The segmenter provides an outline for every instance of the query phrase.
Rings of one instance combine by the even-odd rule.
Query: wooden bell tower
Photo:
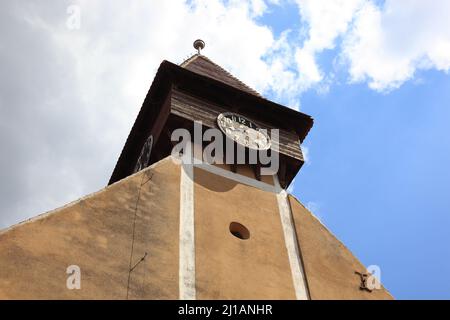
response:
[[[240,116],[247,121],[257,124],[259,128],[268,130],[273,129],[279,129],[279,137],[277,142],[271,145],[271,151],[279,154],[279,167],[278,174],[280,183],[283,188],[288,186],[304,163],[302,151],[300,146],[313,124],[313,119],[309,116],[278,104],[266,99],[199,52],[178,66],[165,60],[161,64],[125,145],[109,182],[111,184],[137,171],[170,155],[173,145],[171,138],[172,131],[179,128],[185,128],[193,132],[193,125],[195,121],[201,122],[205,128],[219,128],[217,120],[218,116],[225,113]],[[238,167],[232,164],[230,168],[233,172],[246,169],[242,166]],[[260,180],[259,171],[257,165],[252,167],[256,178]],[[195,47],[199,50],[205,46],[199,46],[202,40],[196,40]]]
[[[199,52],[178,66],[165,60],[161,64],[129,136],[109,182],[114,183],[171,155],[174,144],[172,133],[181,127],[196,136],[195,123],[202,123],[201,133],[210,128],[220,129],[225,141],[231,142],[234,150],[244,150],[246,160],[237,164],[235,155],[230,163],[197,166],[193,168],[182,167],[180,181],[179,246],[180,297],[186,299],[215,298],[215,290],[224,291],[216,297],[229,297],[234,295],[233,290],[241,291],[235,297],[277,297],[307,299],[309,295],[288,200],[285,189],[292,181],[304,162],[301,144],[314,123],[311,117],[268,100],[200,53],[205,43],[198,39],[193,45]],[[277,168],[271,175],[261,175],[263,166],[259,158],[254,162],[247,161],[252,150],[265,151],[277,157]],[[260,286],[269,274],[274,281],[285,283],[273,291]],[[274,265],[261,263],[269,252],[276,256]],[[194,149],[204,150],[205,143],[192,140]],[[247,288],[231,288],[245,282],[251,285]],[[254,253],[244,253],[253,246]],[[230,150],[226,149],[223,156],[228,157]]]

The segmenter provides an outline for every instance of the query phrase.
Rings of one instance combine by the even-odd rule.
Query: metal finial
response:
[[[194,48],[198,51],[198,54],[200,54],[202,49],[205,47],[205,42],[203,40],[199,39],[195,40],[193,44]]]

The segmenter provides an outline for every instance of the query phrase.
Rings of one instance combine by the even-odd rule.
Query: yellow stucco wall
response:
[[[311,299],[392,299],[392,296],[383,288],[370,292],[358,289],[361,283],[361,279],[354,271],[365,272],[365,268],[351,252],[335,237],[331,234],[327,228],[323,225],[296,199],[291,195],[289,196],[295,227],[303,258],[305,272],[309,286]]]
[[[177,299],[179,295],[179,243],[180,167],[167,158],[138,173],[71,204],[0,232],[0,299],[127,299],[161,299]],[[275,194],[241,184],[199,169],[195,169],[194,200],[195,220],[196,287],[198,299],[295,299],[292,278]],[[312,299],[388,299],[393,298],[383,289],[369,293],[359,290],[360,281],[354,271],[364,271],[364,267],[325,227],[294,198],[289,197]],[[81,290],[67,290],[66,285],[66,267],[77,264],[81,269]],[[250,238],[246,240],[237,239],[228,230],[231,221],[242,223],[250,230]],[[130,274],[130,254],[132,267],[138,264]],[[138,263],[146,253],[146,259]]]
[[[178,299],[178,253],[179,169],[170,159],[166,159],[156,165],[110,186],[103,190],[67,206],[16,226],[0,233],[0,298],[19,299],[126,299],[127,292],[130,258],[133,235],[133,225],[136,217],[135,237],[132,261],[132,266],[147,252],[147,258],[135,268],[130,277],[129,298]],[[70,265],[78,265],[81,269],[81,290],[67,290],[66,285],[66,268]]]
[[[205,171],[198,169],[194,171],[195,187],[194,192],[195,202],[196,272],[197,299],[296,299],[281,224],[277,201],[274,194],[241,184]],[[250,232],[250,239],[242,240],[233,236],[228,229],[231,222],[238,222],[245,226]]]

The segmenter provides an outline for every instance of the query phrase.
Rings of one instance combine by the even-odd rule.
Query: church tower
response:
[[[0,232],[0,298],[11,299],[269,299],[392,299],[391,295],[368,274],[365,267],[296,199],[285,191],[304,163],[301,145],[314,123],[311,117],[268,100],[203,55],[204,42],[198,39],[193,45],[199,52],[179,65],[166,61],[161,63],[111,176],[107,187],[70,204],[16,225]]]

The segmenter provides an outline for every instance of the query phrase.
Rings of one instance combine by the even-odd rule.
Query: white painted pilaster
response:
[[[292,214],[287,192],[281,188],[277,175],[274,175],[274,183],[278,191],[276,195],[279,209],[282,226],[289,260],[293,281],[293,283],[297,300],[309,300],[309,294],[307,289],[306,280],[303,268],[299,249],[293,221]]]
[[[180,226],[179,230],[180,234],[179,245],[179,299],[184,300],[196,300],[195,275],[195,243],[194,220],[194,184],[193,179],[194,175],[193,164],[181,164],[180,191]]]

